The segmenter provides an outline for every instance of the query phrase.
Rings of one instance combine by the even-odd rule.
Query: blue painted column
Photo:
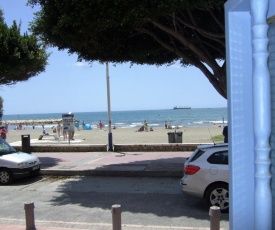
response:
[[[275,227],[275,1],[270,1],[269,7],[268,20],[267,20],[269,27],[268,33],[269,43],[268,47],[269,57],[268,61],[269,67],[271,87],[271,112],[272,116],[271,125],[271,136],[270,140],[271,150],[271,171],[272,179],[271,183],[272,199],[272,222],[273,230]]]
[[[270,155],[270,146],[269,141],[271,133],[271,112],[270,77],[268,67],[268,53],[267,48],[268,44],[268,40],[267,36],[268,26],[266,22],[266,18],[268,9],[268,0],[251,0],[251,10],[253,19],[252,32],[253,54],[254,65],[253,74],[253,103],[255,146],[255,230],[272,230],[272,198],[270,184],[271,178],[270,169],[271,163],[269,153]]]
[[[230,229],[235,230],[254,230],[254,146],[253,123],[252,64],[251,17],[249,1],[235,0],[228,0],[225,6],[226,14],[226,51],[227,73],[228,110],[229,122],[229,182],[230,204]]]
[[[225,5],[226,19],[226,50],[228,105],[229,115],[229,166],[230,174],[229,179],[230,183],[229,187],[230,197],[230,229],[237,230],[249,229],[254,230],[268,230],[272,229],[272,203],[271,188],[270,184],[271,180],[270,168],[271,164],[270,157],[271,113],[271,104],[270,79],[268,67],[268,40],[267,36],[268,26],[266,22],[268,16],[274,15],[275,7],[275,0],[228,0]],[[274,132],[274,147],[275,145],[275,130]],[[273,140],[271,137],[271,144]]]

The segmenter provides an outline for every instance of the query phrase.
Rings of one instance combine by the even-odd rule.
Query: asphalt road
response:
[[[115,204],[120,204],[122,208],[122,219],[123,229],[188,229],[188,227],[201,228],[209,228],[210,224],[209,217],[209,210],[203,200],[187,196],[181,193],[179,182],[180,178],[121,177],[49,177],[41,176],[39,177],[26,179],[18,181],[8,186],[1,186],[1,206],[0,223],[24,224],[25,216],[24,203],[34,202],[35,208],[35,221],[37,226],[42,226],[61,227],[75,229],[111,229],[112,220],[111,207]],[[221,228],[225,229],[229,229],[229,214],[221,214]]]

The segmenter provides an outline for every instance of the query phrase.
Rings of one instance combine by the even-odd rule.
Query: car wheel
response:
[[[0,169],[0,183],[3,184],[8,184],[12,182],[13,181],[13,177],[11,172],[7,169]]]
[[[217,184],[210,186],[207,190],[206,194],[206,198],[209,206],[216,206],[220,207],[221,212],[228,212],[229,210],[229,194],[228,185],[226,184]]]

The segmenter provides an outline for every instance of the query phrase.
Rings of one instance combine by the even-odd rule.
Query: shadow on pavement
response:
[[[39,159],[41,162],[41,168],[45,169],[51,167],[58,165],[58,162],[59,164],[62,160],[60,158],[48,157],[39,157]]]
[[[32,176],[20,179],[15,179],[12,184],[6,185],[8,186],[12,186],[16,187],[22,185],[27,185],[35,183],[40,181],[43,180],[44,177],[41,175],[34,175]]]
[[[209,208],[204,200],[190,197],[181,193],[179,182],[180,178],[163,178],[157,177],[153,178],[125,177],[79,177],[65,181],[59,188],[59,196],[54,197],[51,201],[54,206],[65,206],[72,204],[78,205],[90,209],[99,209],[110,210],[110,207],[114,204],[120,204],[122,207],[123,213],[154,215],[155,216],[171,218],[179,218],[184,217],[199,220],[209,220]],[[221,220],[229,221],[229,214],[221,214]],[[132,224],[137,224],[133,218]]]

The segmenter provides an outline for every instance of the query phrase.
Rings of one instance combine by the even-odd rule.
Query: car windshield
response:
[[[0,139],[0,156],[8,154],[15,153],[16,151],[13,147],[9,145],[6,141],[1,138]]]

